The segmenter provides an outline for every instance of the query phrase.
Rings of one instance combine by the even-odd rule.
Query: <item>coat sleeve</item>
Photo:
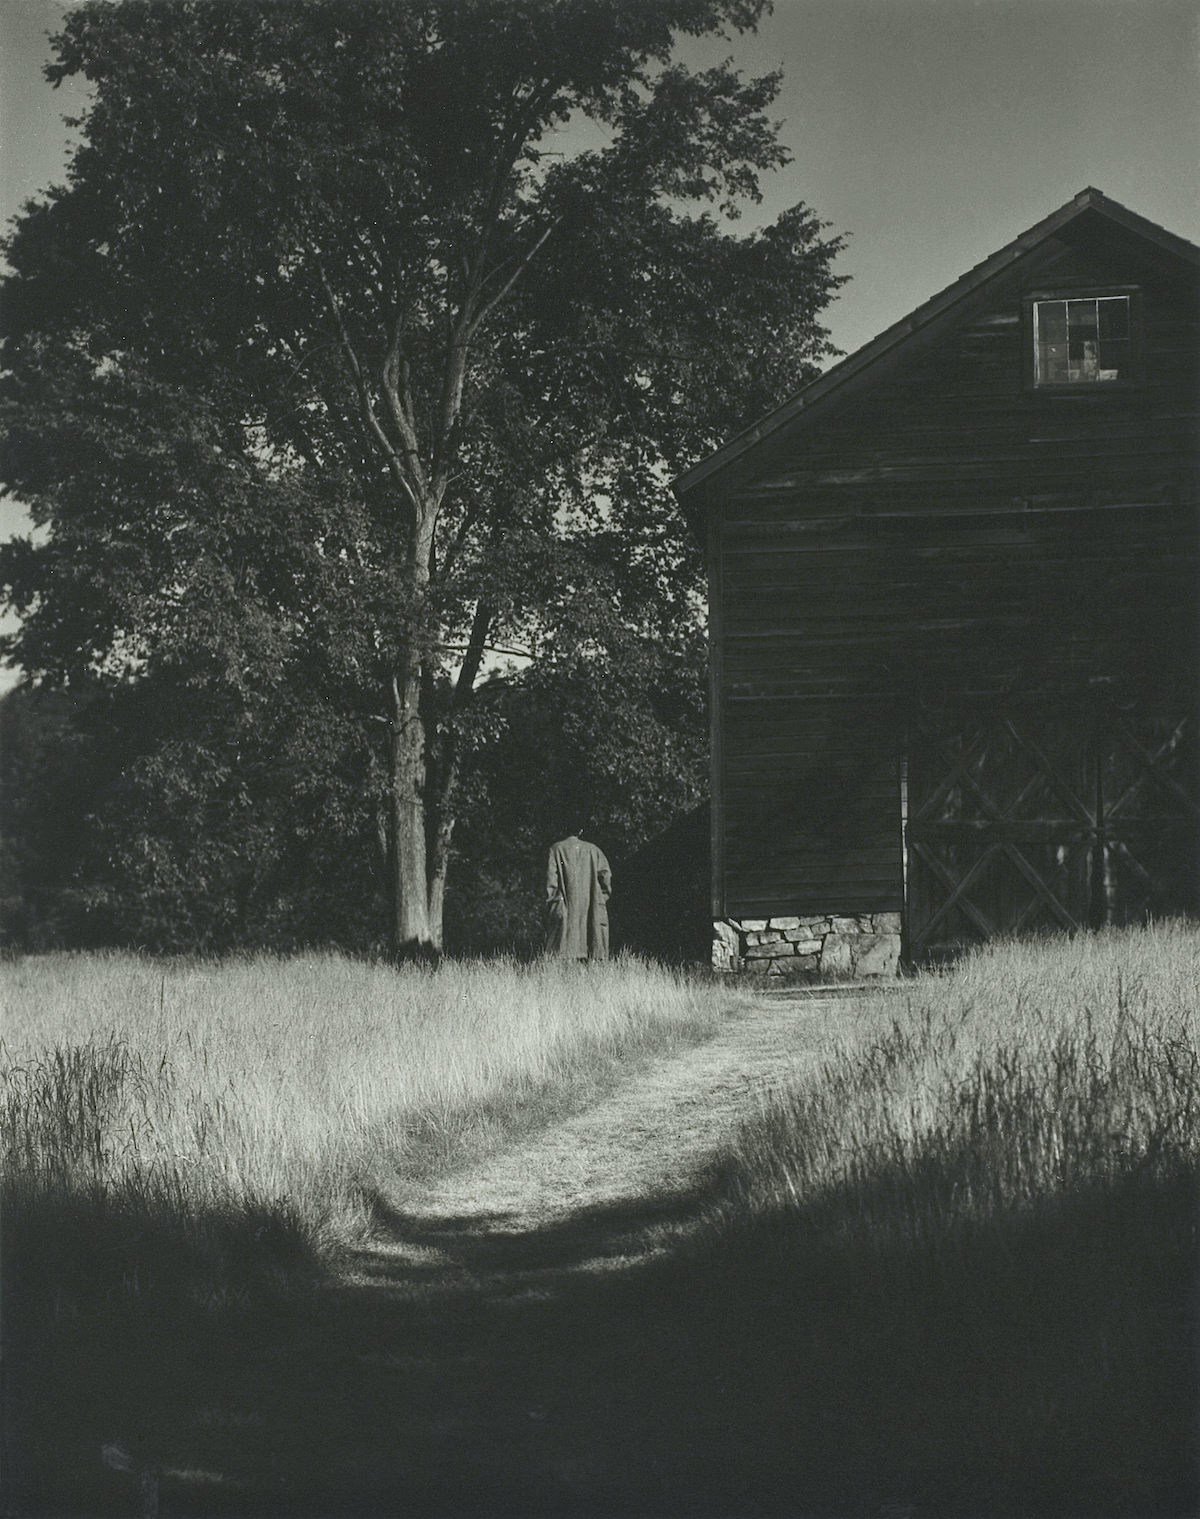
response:
[[[607,858],[600,852],[597,867],[597,878],[602,898],[606,902],[612,894],[612,874]]]
[[[558,858],[555,850],[551,848],[548,855],[546,878],[546,898],[547,904],[554,904],[563,901]]]

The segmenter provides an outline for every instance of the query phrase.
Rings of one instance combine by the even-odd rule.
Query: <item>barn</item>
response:
[[[710,604],[712,948],[716,966],[778,977],[889,976],[900,964],[939,961],[992,936],[1124,923],[1200,909],[1198,414],[1200,249],[1089,187],[675,481],[676,498],[706,549]]]

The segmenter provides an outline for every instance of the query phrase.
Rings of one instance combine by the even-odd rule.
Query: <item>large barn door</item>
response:
[[[910,734],[907,791],[907,927],[910,960],[944,959],[974,942],[1000,935],[1133,921],[1196,909],[1200,821],[1194,720],[1182,714],[1160,719],[1099,707],[1089,710],[995,710],[951,718],[945,713],[921,716]]]

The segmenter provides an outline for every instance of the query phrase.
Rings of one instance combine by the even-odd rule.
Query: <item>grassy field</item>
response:
[[[710,1033],[728,999],[714,986],[635,960],[594,967],[469,962],[401,971],[327,955],[205,963],[165,962],[128,956],[57,955],[25,958],[2,968],[6,1013],[0,1050],[0,1132],[14,1228],[23,1215],[10,1199],[53,1198],[55,1209],[87,1203],[99,1214],[156,1213],[164,1220],[267,1220],[317,1249],[356,1237],[368,1224],[372,1196],[379,1181],[445,1167],[578,1103],[626,1070],[631,1060]],[[155,1262],[139,1262],[143,1284],[151,1281]]]
[[[135,1402],[139,1337],[177,1320],[183,1334],[305,1300],[343,1250],[370,1230],[376,1191],[454,1165],[587,1101],[648,1055],[707,1036],[730,999],[717,988],[635,960],[590,967],[469,962],[401,971],[328,955],[204,963],[119,955],[53,955],[18,959],[1,967],[5,1013],[0,1060],[0,1149],[3,1155],[3,1265],[6,1350],[21,1382],[16,1459],[18,1486],[90,1445],[98,1451],[122,1387]]]
[[[1192,1515],[1198,1512],[1197,1271],[1200,1194],[1200,934],[1195,925],[1165,925],[1146,930],[987,947],[944,975],[919,977],[899,1002],[877,1003],[831,1046],[821,1077],[777,1090],[745,1131],[720,1180],[714,1239],[700,1252],[691,1286],[716,1327],[684,1387],[753,1389],[753,1395],[721,1399],[722,1451],[753,1450],[753,1460],[706,1462],[708,1492],[801,1491],[816,1511],[1015,1516]],[[718,1417],[702,1394],[690,1423]]]
[[[465,965],[403,974],[329,958],[200,965],[65,956],[5,966],[6,1331],[26,1405],[11,1431],[20,1513],[138,1514],[130,1473],[103,1469],[97,1454],[116,1431],[131,1461],[184,1462],[202,1447],[217,1468],[254,1474],[249,1486],[206,1489],[201,1471],[165,1490],[163,1516],[446,1514],[579,1516],[839,1516],[861,1519],[1182,1519],[1200,1512],[1196,1465],[1198,1212],[1200,1172],[1200,926],[1165,924],[1142,930],[989,947],[951,970],[831,1007],[821,1070],[779,1076],[696,1202],[674,1254],[632,1271],[579,1272],[561,1236],[520,1247],[566,1263],[554,1281],[497,1301],[483,1271],[446,1282],[401,1261],[367,1284],[330,1267],[370,1224],[374,1191],[390,1176],[434,1174],[603,1090],[644,1053],[706,1036],[732,1002],[729,989],[632,964],[599,972]]]

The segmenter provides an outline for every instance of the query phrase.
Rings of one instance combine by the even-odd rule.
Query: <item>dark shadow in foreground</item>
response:
[[[697,1193],[620,1201],[529,1234],[502,1215],[418,1221],[379,1199],[374,1239],[324,1275],[281,1226],[262,1221],[199,1236],[226,1253],[223,1290],[188,1271],[123,1301],[45,1303],[26,1277],[10,1310],[10,1512],[86,1516],[200,1516],[426,1516],[879,1515],[1145,1519],[1194,1513],[1196,1178],[1177,1175],[1137,1178],[973,1227],[951,1219],[938,1240],[846,1225],[846,1200],[820,1200],[750,1224],[720,1220]],[[77,1220],[71,1250],[171,1253],[146,1217],[112,1235],[96,1217]],[[14,1316],[34,1306],[37,1337],[14,1332]]]

